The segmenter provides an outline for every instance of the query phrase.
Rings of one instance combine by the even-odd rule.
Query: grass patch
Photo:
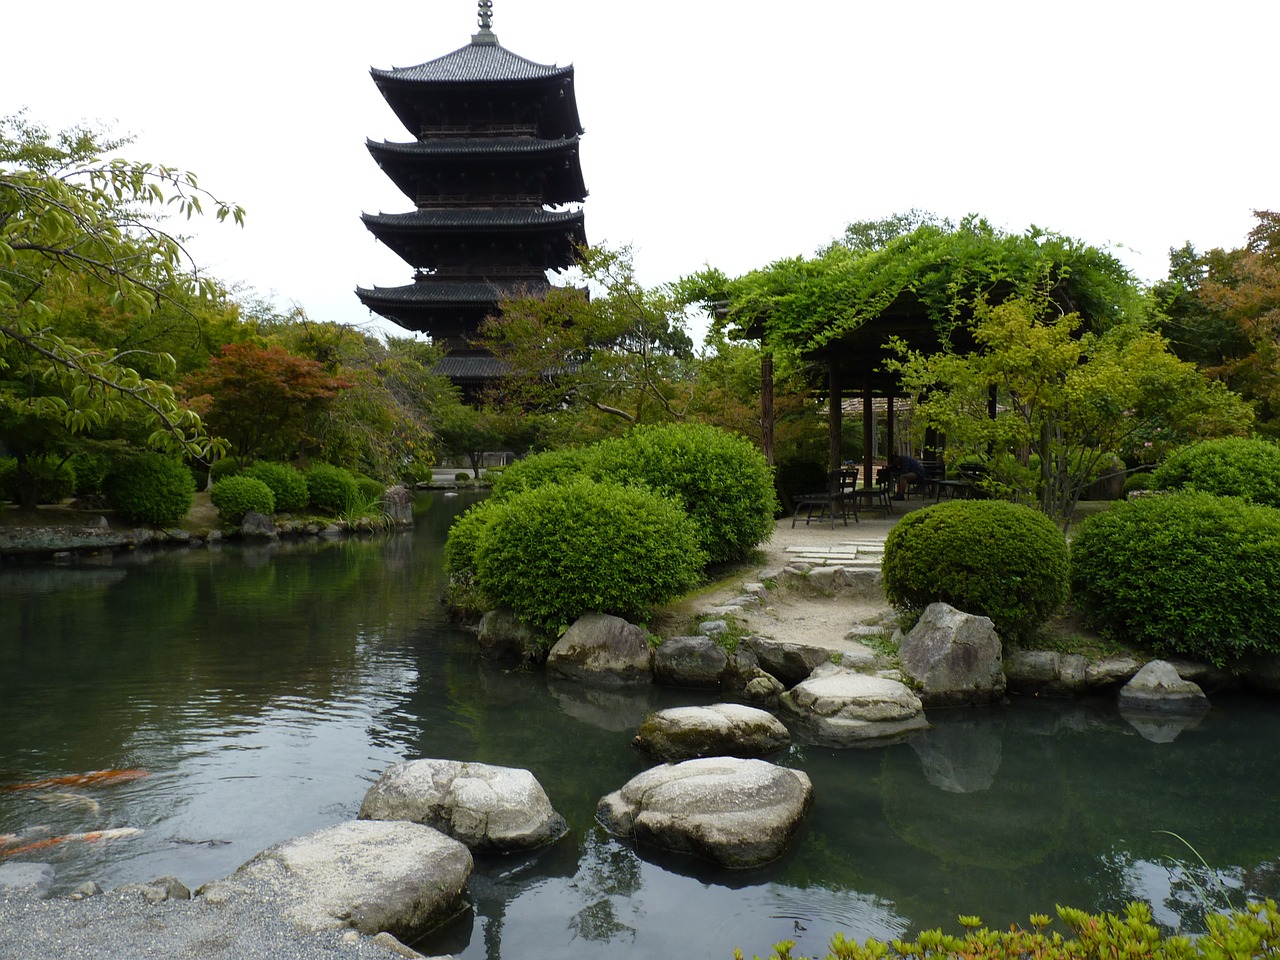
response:
[[[1085,626],[1082,616],[1069,605],[1039,629],[1034,637],[1027,645],[1027,649],[1046,650],[1064,654],[1079,654],[1092,662],[1110,657],[1131,656],[1141,660],[1146,660],[1149,654],[1136,648],[1107,637]]]

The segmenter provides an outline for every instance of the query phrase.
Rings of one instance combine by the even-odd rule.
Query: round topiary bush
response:
[[[625,436],[599,443],[593,473],[600,480],[642,486],[675,500],[695,520],[700,544],[712,563],[746,559],[757,544],[771,536],[777,503],[772,472],[761,452],[745,438],[715,427],[698,424],[670,424],[638,427]]]
[[[492,499],[503,500],[523,491],[551,483],[563,483],[582,476],[589,476],[596,457],[596,448],[579,448],[575,447],[533,454],[506,466],[497,474],[492,474]]]
[[[301,471],[289,464],[274,462],[261,461],[253,464],[243,470],[241,475],[251,477],[267,484],[274,496],[275,511],[294,512],[305,510],[310,502],[310,493],[306,476]]]
[[[244,463],[236,457],[224,457],[215,461],[210,465],[208,473],[210,479],[215,483],[225,477],[237,474],[244,468]]]
[[[1079,527],[1071,545],[1072,595],[1091,624],[1112,635],[1162,654],[1179,654],[1222,664],[1252,652],[1280,653],[1280,510],[1196,491],[1148,496],[1117,504],[1104,513],[1086,519]]]
[[[117,460],[104,480],[103,487],[108,500],[129,521],[164,526],[175,524],[185,516],[194,502],[195,486],[194,478],[186,465],[172,458],[153,452],[141,452]]]
[[[1024,641],[1064,603],[1068,594],[1069,572],[1068,548],[1063,534],[1048,517],[1029,507],[1001,501],[965,500],[945,503],[907,514],[886,537],[883,571],[886,596],[895,608],[916,615],[933,602],[944,602],[967,613],[989,617],[1003,639]]]
[[[387,485],[382,481],[357,473],[356,478],[360,500],[366,503],[377,503],[386,495]]]
[[[250,475],[246,472],[216,481],[210,493],[210,498],[224,523],[239,524],[247,512],[254,511],[269,516],[276,511],[276,503],[273,491],[264,481]]]
[[[1280,445],[1264,440],[1229,437],[1198,443],[1175,451],[1152,475],[1151,490],[1193,489],[1221,496],[1237,496],[1254,503],[1280,508]]]
[[[360,489],[356,477],[346,469],[328,464],[318,463],[311,467],[306,476],[312,505],[322,512],[334,515],[343,513],[352,507],[360,498]]]
[[[643,618],[652,606],[679,595],[694,583],[705,561],[691,519],[674,503],[649,491],[579,478],[567,484],[552,484],[531,489],[488,508],[473,551],[477,586],[489,601],[511,608],[519,619],[554,636],[584,613],[601,612],[632,619]]]

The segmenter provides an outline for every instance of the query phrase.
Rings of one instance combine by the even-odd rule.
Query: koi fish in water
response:
[[[65,787],[91,787],[106,786],[148,777],[150,772],[140,769],[111,769],[42,779],[19,784],[0,786],[0,791],[11,791]]]
[[[44,849],[69,842],[96,842],[129,838],[141,835],[145,832],[138,828],[127,827],[53,836],[14,847],[0,847],[0,857],[8,857]]]
[[[83,794],[72,792],[48,792],[34,795],[34,799],[47,804],[84,811],[93,816],[100,815],[102,808],[101,803],[97,800]]]

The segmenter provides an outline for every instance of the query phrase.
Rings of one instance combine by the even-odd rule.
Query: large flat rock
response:
[[[474,864],[469,848],[430,827],[402,821],[348,821],[270,847],[237,869],[230,877],[206,885],[198,892],[204,901],[216,905],[273,904],[282,918],[309,933],[348,926],[370,936],[385,930],[402,939],[417,937],[467,909],[466,885]]]
[[[568,830],[564,819],[553,808],[541,785],[529,770],[484,764],[434,759],[421,759],[397,764],[387,769],[366,793],[359,812],[361,820],[403,820],[423,824],[441,830],[475,850],[506,853],[535,848],[557,840]]]
[[[749,868],[772,861],[784,853],[812,802],[812,784],[804,772],[785,768],[757,759],[714,757],[661,765],[638,775],[619,790],[602,798],[597,807],[597,818],[611,833],[670,851],[695,855],[730,868]]]
[[[786,727],[770,713],[764,710],[734,703],[721,703],[712,705],[667,708],[651,714],[641,726],[635,744],[655,758],[670,761],[712,756],[760,757],[789,746],[790,735]]]

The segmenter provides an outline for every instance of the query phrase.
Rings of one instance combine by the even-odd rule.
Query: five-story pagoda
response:
[[[440,369],[461,386],[473,389],[502,372],[496,360],[467,342],[485,317],[496,313],[502,297],[544,293],[550,287],[545,270],[568,268],[586,241],[582,209],[573,206],[586,198],[578,151],[580,126],[573,86],[573,68],[535,64],[502,47],[492,29],[492,0],[479,0],[479,30],[468,45],[419,66],[370,71],[389,106],[416,140],[408,143],[368,141],[367,146],[378,165],[416,206],[410,213],[361,215],[368,229],[415,269],[413,282],[403,286],[357,288],[357,296],[371,310],[408,329],[425,333],[450,351]]]

